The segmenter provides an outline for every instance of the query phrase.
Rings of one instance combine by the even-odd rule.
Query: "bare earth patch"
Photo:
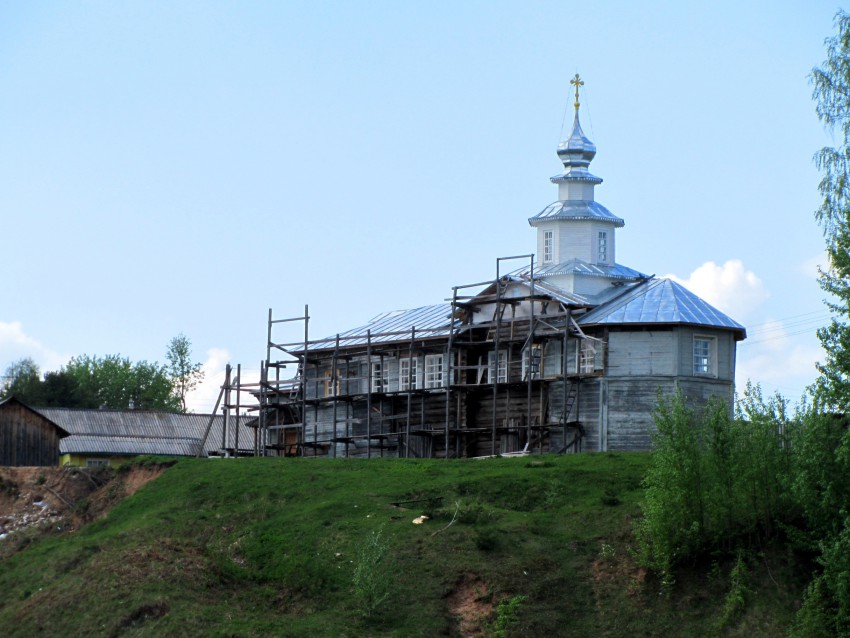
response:
[[[475,638],[484,636],[485,625],[492,614],[494,607],[491,601],[492,597],[486,582],[479,577],[472,575],[464,575],[456,584],[454,589],[449,595],[447,601],[448,609],[452,616],[458,619],[458,628],[461,636],[465,638]]]
[[[117,472],[109,468],[41,467],[0,467],[0,557],[7,555],[11,547],[2,547],[18,533],[49,532],[69,532],[106,513],[119,502],[162,474],[168,465],[133,465],[129,469]]]

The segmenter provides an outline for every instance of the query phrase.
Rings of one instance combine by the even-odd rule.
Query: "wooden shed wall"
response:
[[[59,435],[57,429],[51,422],[16,402],[0,405],[0,466],[50,466],[58,464],[59,456]]]

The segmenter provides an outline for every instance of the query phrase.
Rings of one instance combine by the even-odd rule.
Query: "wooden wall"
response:
[[[713,394],[721,397],[732,410],[735,342],[731,331],[694,328],[690,326],[615,328],[607,332],[607,348],[598,348],[595,373],[577,376],[549,376],[533,382],[529,403],[527,384],[522,383],[522,345],[529,322],[504,322],[501,326],[500,349],[509,354],[509,383],[499,383],[495,408],[497,433],[496,452],[521,450],[526,443],[529,410],[532,426],[555,425],[549,430],[531,430],[532,449],[543,451],[559,451],[574,439],[578,422],[583,429],[581,452],[651,450],[658,393],[669,394],[680,388],[691,405],[698,410]],[[320,441],[311,453],[334,456],[445,455],[446,398],[443,389],[417,389],[409,395],[399,392],[399,357],[408,353],[401,347],[381,361],[390,378],[385,391],[371,394],[371,411],[367,416],[368,364],[362,354],[338,363],[340,379],[334,432],[334,408],[328,397],[330,362],[325,360],[308,371],[308,401],[304,441]],[[493,453],[491,430],[494,418],[493,385],[488,385],[487,356],[492,350],[493,331],[480,330],[481,345],[462,347],[452,366],[453,386],[448,406],[450,456],[479,456]],[[695,334],[713,338],[712,359],[717,375],[693,375],[693,344]],[[569,339],[567,346],[567,374],[576,375],[579,340]],[[547,363],[560,363],[560,336],[554,336]],[[429,350],[418,350],[420,381],[424,373],[423,356],[440,348],[434,343]],[[367,447],[367,419],[371,434],[391,434],[386,438],[375,437]],[[571,397],[569,415],[564,419],[564,398]],[[331,442],[334,435],[351,440]],[[578,387],[574,401],[569,387]],[[565,420],[571,427],[556,427]],[[412,432],[408,446],[405,434]]]
[[[57,465],[59,460],[59,431],[54,424],[17,401],[13,399],[0,404],[0,466],[50,466]]]

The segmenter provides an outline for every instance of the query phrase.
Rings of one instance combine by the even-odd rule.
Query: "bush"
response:
[[[786,486],[790,465],[789,448],[785,439],[789,427],[784,400],[779,395],[765,401],[758,387],[748,385],[743,398],[739,401],[737,418],[732,419],[724,402],[715,398],[709,401],[701,413],[696,413],[687,406],[681,392],[667,399],[660,395],[655,417],[657,431],[653,460],[645,481],[645,500],[642,506],[644,516],[636,528],[639,562],[663,574],[669,580],[673,566],[685,559],[710,550],[735,550],[738,538],[765,539],[775,534],[777,518],[791,517],[793,510]]]
[[[353,578],[354,592],[360,614],[365,618],[373,617],[389,597],[391,589],[391,581],[389,572],[384,564],[384,560],[388,550],[388,545],[382,537],[382,528],[370,533],[357,552]]]

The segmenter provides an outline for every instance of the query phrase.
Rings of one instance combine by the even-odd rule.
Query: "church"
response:
[[[676,282],[647,275],[617,262],[617,231],[626,222],[597,201],[595,189],[604,181],[589,171],[597,149],[583,131],[579,119],[579,75],[575,75],[575,114],[571,132],[556,148],[563,170],[549,180],[557,187],[557,199],[527,220],[537,233],[536,253],[497,260],[496,278],[489,282],[453,287],[450,302],[381,314],[367,324],[313,341],[307,334],[308,317],[275,320],[269,312],[267,359],[258,391],[257,438],[265,454],[293,456],[368,457],[474,457],[513,454],[650,449],[652,442],[653,414],[659,395],[681,391],[693,407],[717,395],[732,408],[737,342],[746,338],[745,328]],[[304,320],[304,339],[294,343],[276,343],[272,336],[281,323]]]

